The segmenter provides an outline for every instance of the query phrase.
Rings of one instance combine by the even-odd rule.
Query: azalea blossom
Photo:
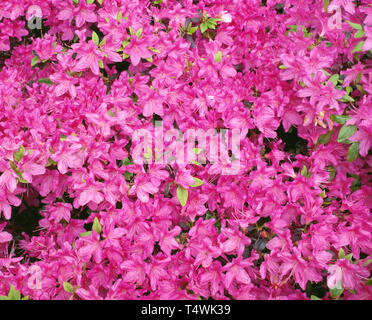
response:
[[[192,1],[105,1],[5,0],[0,11],[0,296],[34,300],[162,300],[166,299],[199,300],[340,300],[371,299],[372,209],[371,167],[372,127],[371,105],[372,79],[370,52],[372,45],[372,8],[366,1],[339,0],[325,1]]]

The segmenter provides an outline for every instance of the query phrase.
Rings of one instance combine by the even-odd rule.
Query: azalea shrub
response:
[[[0,13],[0,299],[218,299],[372,299],[372,187],[371,183],[372,107],[372,6],[369,1],[335,0],[153,0],[149,1],[101,0],[3,0]],[[208,142],[219,136],[225,161],[217,161],[200,138],[194,139],[185,133],[212,130]],[[159,144],[176,152],[189,148],[195,159],[185,162],[158,149]],[[144,144],[144,132],[149,134],[151,143]],[[156,138],[157,129],[165,134]]]

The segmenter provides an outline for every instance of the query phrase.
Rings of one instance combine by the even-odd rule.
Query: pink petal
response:
[[[0,243],[3,243],[8,242],[12,240],[12,235],[10,233],[6,232],[0,232]]]

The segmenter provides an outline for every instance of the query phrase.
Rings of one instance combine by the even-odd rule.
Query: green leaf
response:
[[[73,286],[68,282],[63,282],[63,287],[66,292],[71,293],[73,292]]]
[[[220,51],[218,51],[215,57],[215,61],[219,63],[221,62],[222,58],[222,52]]]
[[[308,171],[307,172],[307,167],[305,166],[304,165],[301,171],[301,175],[306,176]]]
[[[304,165],[301,171],[301,175],[308,178],[311,176],[311,171],[310,173],[305,165]]]
[[[102,231],[102,227],[97,217],[95,217],[93,223],[92,230],[95,230],[99,235]]]
[[[88,231],[80,234],[81,237],[90,236],[91,235],[91,231]]]
[[[359,30],[354,34],[354,38],[361,38],[365,36],[365,31],[363,30]]]
[[[116,114],[110,110],[108,110],[108,115],[112,117],[116,117]]]
[[[326,170],[330,172],[329,182],[330,181],[331,181],[335,178],[336,174],[336,168],[333,166],[329,166],[328,170]]]
[[[325,144],[329,143],[331,139],[333,133],[333,129],[332,131],[330,131],[326,133],[319,136],[317,143],[318,145]]]
[[[323,300],[314,295],[311,295],[311,300]]]
[[[87,2],[86,0],[87,4],[93,4],[95,0],[87,0]]]
[[[351,119],[351,117],[346,115],[336,115],[332,114],[330,118],[334,121],[340,124],[344,124],[348,121],[347,120]]]
[[[29,296],[24,296],[26,297],[21,298],[21,300],[29,300]]]
[[[346,19],[346,21],[349,25],[355,29],[360,30],[362,30],[362,25],[354,23],[350,21],[347,21]]]
[[[216,24],[216,22],[210,19],[208,20],[207,21],[207,26],[209,29],[213,29],[213,31],[216,27],[217,22]]]
[[[38,79],[39,84],[40,83],[43,83],[48,85],[50,86],[54,84],[49,78],[41,78],[43,79]]]
[[[205,215],[205,220],[206,220],[210,219],[214,217],[213,212],[209,211],[207,211],[207,213]]]
[[[330,4],[330,0],[323,0],[324,11],[327,12],[329,4]]]
[[[345,250],[344,252],[343,248],[341,248],[338,253],[338,258],[340,259],[344,259],[345,257]]]
[[[370,278],[366,281],[367,286],[368,285],[371,285],[372,287],[372,277]]]
[[[360,41],[354,48],[352,51],[352,53],[362,51],[362,46],[363,48],[364,41]]]
[[[364,262],[363,266],[365,266],[365,267],[372,262],[372,259],[369,259],[365,262]]]
[[[289,69],[284,65],[283,64],[279,66],[279,69]]]
[[[27,183],[25,184],[30,183],[27,180],[23,179],[22,174],[13,161],[10,161],[10,166],[15,172],[18,176],[19,177],[19,181],[22,183]]]
[[[342,98],[338,100],[342,101],[340,102],[354,102],[355,100],[347,94]]]
[[[319,196],[323,199],[325,198],[326,194],[326,190],[324,189],[320,194]]]
[[[123,174],[126,180],[126,181],[130,181],[131,179],[134,175],[134,173],[127,171],[125,171],[124,174]]]
[[[148,47],[148,49],[152,51],[160,54],[161,53],[160,50],[157,49],[153,47]]]
[[[17,150],[14,154],[14,158],[16,162],[17,160],[17,162],[21,160],[25,152],[25,149],[22,144],[21,146],[18,151]]]
[[[12,284],[8,294],[8,299],[11,300],[20,300],[21,296],[19,291],[15,289],[15,288]]]
[[[136,33],[137,38],[141,39],[142,37],[143,28],[140,28]]]
[[[304,25],[303,27],[302,25],[302,29],[303,33],[305,36],[306,37],[312,38],[313,33],[309,33]]]
[[[120,10],[117,15],[117,21],[120,22],[123,18],[122,12]]]
[[[352,261],[352,253],[351,253],[347,255],[346,254],[345,259],[346,259],[350,261],[351,263]]]
[[[221,20],[218,18],[209,18],[208,21],[214,24],[217,24],[218,20],[219,21]]]
[[[122,42],[122,47],[123,49],[129,45],[130,44],[130,40],[126,40]]]
[[[356,84],[357,89],[364,95],[368,94],[363,88],[360,84]]]
[[[177,191],[177,197],[181,205],[184,206],[186,205],[188,197],[188,190],[183,188],[184,187],[178,186]]]
[[[357,126],[355,125],[344,125],[340,130],[338,136],[337,142],[344,143],[348,143],[347,140],[350,137],[356,132],[357,128]]]
[[[21,178],[19,179],[20,183],[28,184],[30,182],[22,178]]]
[[[144,157],[146,161],[148,161],[152,160],[153,156],[153,154],[151,149],[148,145],[147,148],[147,152],[143,154]]]
[[[74,3],[77,4],[79,3],[79,0],[73,0]]]
[[[198,153],[199,155],[201,151],[202,153],[203,149],[199,148],[193,148],[193,152],[198,155]]]
[[[129,158],[127,158],[127,157],[123,159],[123,165],[128,166],[131,164],[132,164],[132,163]]]
[[[204,33],[208,28],[207,23],[206,22],[202,22],[200,25],[200,29],[201,33]]]
[[[204,182],[202,180],[195,177],[194,178],[194,184],[190,186],[193,187],[198,187],[202,185],[203,185]]]
[[[324,69],[321,69],[326,76],[331,76],[331,74]]]
[[[40,58],[40,57],[36,55],[36,57],[35,55],[31,62],[31,67],[35,66],[38,62],[39,64]]]
[[[188,29],[187,33],[190,35],[194,34],[197,30],[198,28],[198,26],[194,26],[196,27],[192,27]]]
[[[339,74],[335,74],[331,76],[328,81],[332,82],[334,86],[334,88],[337,84],[339,79]]]
[[[297,32],[298,31],[298,27],[300,26],[297,25],[290,25],[288,26],[290,30],[288,31]]]
[[[342,285],[341,281],[339,281],[336,286],[335,288],[331,289],[330,290],[330,294],[332,298],[336,298],[338,297],[343,293],[344,289]]]
[[[102,39],[103,40],[99,43],[99,47],[103,46],[106,42],[106,38]]]
[[[99,67],[102,69],[104,69],[104,65],[102,60],[99,60]]]
[[[348,150],[347,157],[348,162],[353,162],[358,157],[359,153],[359,142],[353,142],[349,148]]]
[[[103,4],[103,0],[97,0],[97,1],[101,6]]]
[[[99,42],[99,37],[95,31],[93,31],[92,34],[92,39],[94,43],[98,46],[100,41]]]
[[[8,300],[10,299],[6,296],[0,296],[0,301],[3,300]]]

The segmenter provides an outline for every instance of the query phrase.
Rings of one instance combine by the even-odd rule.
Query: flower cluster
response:
[[[139,1],[111,0],[26,1],[4,0],[0,10],[0,293],[4,299],[372,299],[372,186],[371,181],[372,111],[372,7],[369,1],[335,0],[232,0],[161,0]],[[154,146],[143,145],[142,130],[154,138],[159,122],[166,133],[160,143],[176,152],[191,143],[185,134],[189,130],[239,131],[239,141],[232,147],[227,138],[220,144],[228,156],[224,163],[215,160],[200,139],[192,144],[195,161],[180,163],[167,156],[163,162],[155,161],[165,154]],[[238,169],[229,172],[224,166],[239,161]],[[143,156],[143,163],[133,160]]]

